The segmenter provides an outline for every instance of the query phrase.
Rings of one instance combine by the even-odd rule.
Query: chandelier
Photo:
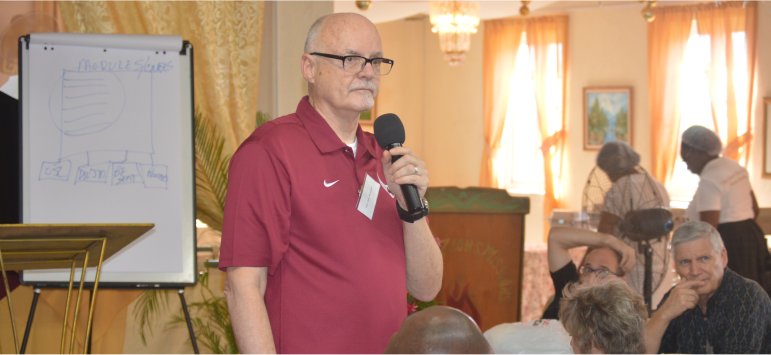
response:
[[[655,19],[655,15],[652,8],[656,7],[656,1],[654,0],[645,0],[647,1],[643,1],[644,5],[644,7],[641,13],[644,19],[649,23],[654,21]]]
[[[470,35],[477,32],[477,28],[480,20],[478,15],[479,7],[477,3],[458,1],[443,1],[439,2],[431,2],[430,19],[432,33],[438,33],[440,47],[441,51],[445,54],[445,58],[451,66],[459,65],[465,58],[465,53],[470,49]]]

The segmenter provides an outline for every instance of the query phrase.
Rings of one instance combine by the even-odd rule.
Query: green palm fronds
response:
[[[224,152],[225,140],[216,130],[215,126],[198,111],[196,111],[195,120],[196,217],[214,229],[222,230],[229,163],[232,155]],[[202,301],[188,304],[191,314],[191,319],[197,339],[212,353],[238,353],[235,338],[230,321],[226,300],[213,292],[208,285],[208,270],[204,269],[197,280],[201,290]],[[139,324],[139,333],[143,344],[147,344],[147,336],[152,334],[152,326],[163,311],[167,309],[169,300],[168,294],[176,290],[162,289],[154,289],[143,292],[138,299],[134,314]],[[170,322],[168,326],[184,325],[185,321],[183,314],[176,314]],[[268,121],[270,116],[261,112],[256,112],[256,127]]]
[[[260,111],[258,111],[256,115],[256,126],[258,127],[264,123],[270,120],[270,116],[267,114]]]
[[[227,354],[238,353],[234,332],[233,332],[225,298],[216,296],[213,291],[209,288],[207,273],[204,273],[200,276],[199,281],[202,301],[190,303],[189,308],[191,315],[191,322],[197,338],[204,347],[208,348],[209,352],[217,354]],[[179,314],[174,317],[170,324],[176,326],[185,324],[185,319],[183,315]]]
[[[195,161],[196,175],[196,206],[197,218],[216,230],[222,230],[224,204],[227,186],[227,174],[231,156],[223,154],[223,149],[225,141],[217,132],[213,126],[204,118],[200,112],[196,112],[195,119],[195,149],[196,157]]]
[[[139,334],[143,344],[147,345],[147,334],[152,334],[152,325],[158,316],[158,313],[166,309],[168,302],[168,293],[172,290],[164,289],[151,289],[143,292],[136,301],[137,303],[134,309],[134,318],[138,320],[139,326]]]

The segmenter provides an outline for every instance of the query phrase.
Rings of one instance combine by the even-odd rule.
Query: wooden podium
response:
[[[451,306],[462,310],[474,318],[483,331],[500,323],[519,321],[522,290],[522,271],[524,252],[524,219],[529,210],[529,198],[511,197],[505,190],[486,188],[429,187],[427,196],[430,206],[429,224],[435,237],[440,239],[444,263],[444,274],[441,291],[436,299],[438,303]]]
[[[17,271],[43,269],[70,268],[70,276],[61,337],[61,353],[65,351],[67,324],[76,270],[81,269],[74,309],[71,322],[70,353],[74,350],[76,331],[76,324],[88,267],[97,267],[90,299],[95,299],[98,287],[102,264],[108,258],[154,227],[153,224],[0,224],[0,266],[7,295],[15,352],[20,352],[9,287],[6,275],[7,270]],[[90,336],[94,306],[95,302],[90,302],[85,338]],[[21,349],[22,353],[26,342],[26,336]],[[84,353],[88,342],[84,342]]]

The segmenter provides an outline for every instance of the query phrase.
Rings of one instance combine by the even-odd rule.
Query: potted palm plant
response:
[[[199,111],[195,113],[195,156],[196,178],[196,217],[217,232],[222,229],[225,196],[227,187],[227,176],[231,155],[224,152],[225,140]],[[209,284],[210,269],[217,267],[216,260],[209,260],[200,267],[198,281],[200,294],[196,295],[199,300],[188,305],[191,316],[191,321],[198,341],[211,353],[238,353],[229,317],[226,302],[220,288],[212,289]],[[139,334],[142,341],[146,345],[148,335],[151,335],[159,316],[169,303],[169,294],[175,290],[152,289],[144,291],[137,301],[134,313],[139,325]],[[168,325],[173,326],[184,326],[186,322],[182,313],[173,316]],[[258,111],[256,117],[257,126],[269,120],[269,115]]]

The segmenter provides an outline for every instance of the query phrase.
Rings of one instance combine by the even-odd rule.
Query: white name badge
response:
[[[360,192],[357,204],[357,210],[367,217],[368,219],[372,220],[379,193],[381,187],[378,182],[365,173],[365,180]]]

